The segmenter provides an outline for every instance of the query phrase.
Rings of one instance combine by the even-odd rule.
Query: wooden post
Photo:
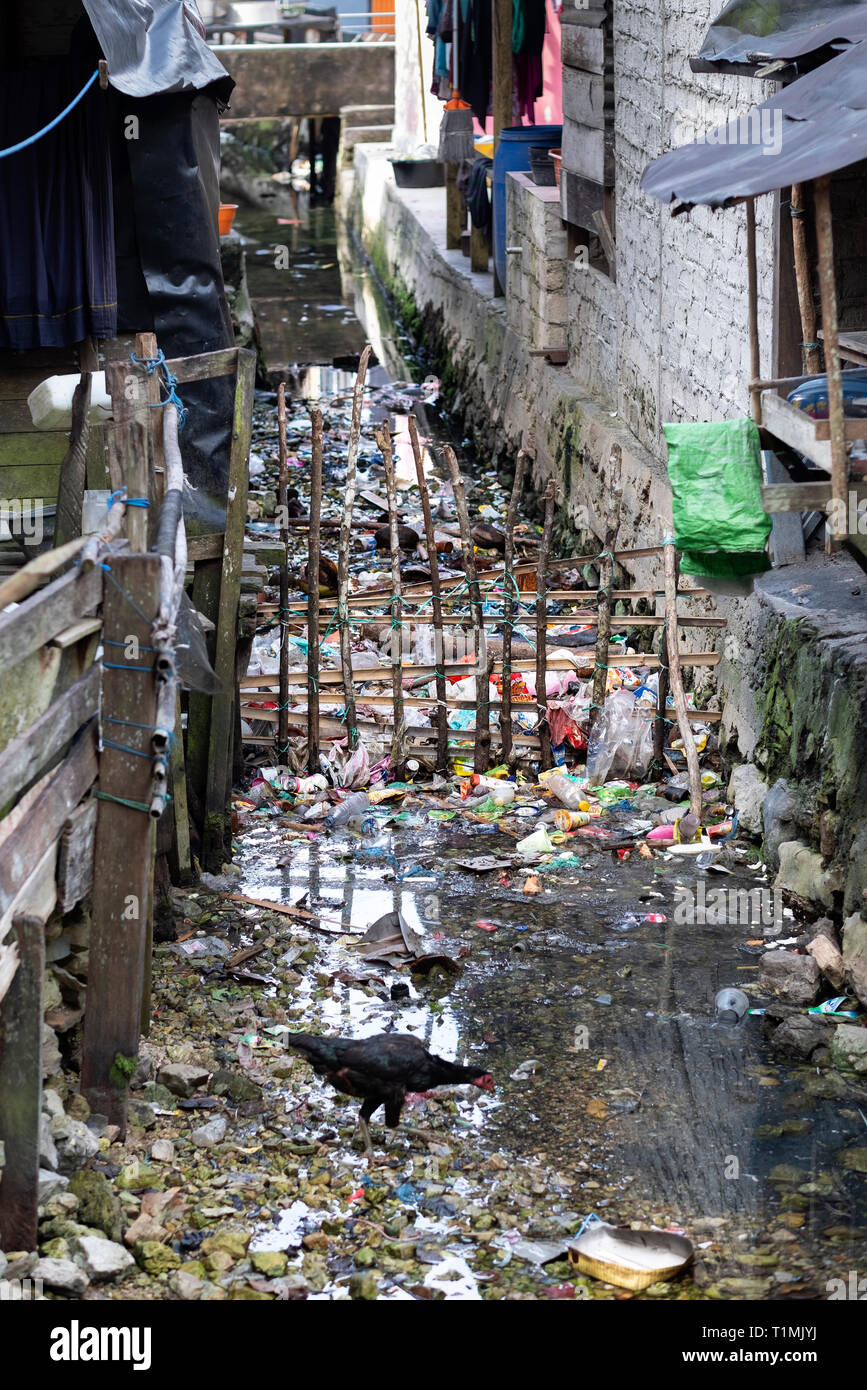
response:
[[[319,770],[319,697],[318,682],[320,663],[319,578],[323,450],[323,421],[321,409],[314,408],[311,413],[312,448],[308,548],[308,601],[307,605],[308,675],[308,773],[314,776]]]
[[[680,734],[685,751],[690,783],[690,811],[702,822],[702,792],[700,767],[688,717],[680,663],[678,639],[677,588],[677,554],[674,544],[669,542],[664,545],[664,573],[666,633],[671,686]]]
[[[516,583],[512,572],[514,563],[514,531],[520,499],[529,462],[529,456],[526,450],[520,449],[517,456],[515,476],[506,519],[504,560],[503,643],[502,699],[500,715],[500,728],[503,757],[511,769],[518,759],[514,751],[511,721],[511,693],[513,614],[515,610],[512,590]]]
[[[546,686],[547,670],[547,584],[548,562],[553,528],[555,487],[554,480],[549,478],[544,496],[544,523],[538,559],[536,587],[536,730],[540,745],[540,770],[548,770],[553,764],[550,734],[547,717],[547,690]]]
[[[600,569],[597,608],[597,634],[595,650],[595,660],[589,724],[591,731],[602,713],[607,687],[609,644],[611,621],[611,590],[613,581],[614,551],[619,526],[622,491],[619,478],[620,458],[620,446],[615,444],[612,451],[611,461],[614,466],[614,475],[611,489],[614,508],[606,527],[604,548],[600,556]]]
[[[0,1183],[0,1246],[8,1250],[36,1251],[37,1242],[38,1177],[41,1117],[42,1071],[43,989],[45,947],[43,918],[23,914],[12,919],[18,948],[18,968],[0,1009],[0,1135],[5,1145],[5,1165]]]
[[[189,816],[183,736],[181,721],[181,709],[180,690],[176,689],[174,739],[171,746],[170,757],[172,784],[172,801],[175,831],[173,850],[175,858],[173,877],[175,881],[184,884],[189,882],[191,871],[191,858]]]
[[[831,454],[831,497],[826,514],[826,554],[832,554],[846,536],[847,520],[848,458],[845,437],[842,373],[838,334],[838,316],[829,174],[825,175],[814,182],[822,320],[828,389]]]
[[[482,697],[481,682],[486,680],[485,640],[481,598],[463,480],[453,449],[445,445],[443,451],[449,468],[455,499],[461,537],[461,550],[467,580],[474,634],[475,673],[476,687],[476,722],[474,756],[474,771],[481,773],[487,771],[489,764],[490,734],[489,726],[482,727],[482,716],[489,716],[489,704],[487,686],[484,692],[484,703]]]
[[[513,0],[491,0],[492,6],[492,104],[494,144],[493,151],[495,156],[501,130],[512,126],[514,117],[512,36],[513,20]],[[501,296],[505,293],[505,286],[500,286],[495,264],[494,271],[494,294]]]
[[[436,721],[437,735],[437,751],[436,770],[444,775],[448,767],[448,712],[446,706],[446,682],[443,670],[444,655],[441,590],[434,526],[415,414],[411,412],[408,418],[408,426],[413,453],[423,515],[427,550],[431,576],[431,603],[435,642],[436,691],[437,707]]]
[[[148,520],[149,540],[153,542],[155,529],[158,519],[158,508],[162,501],[166,487],[166,473],[161,412],[151,408],[149,412],[152,423],[149,484],[149,495],[153,503],[152,512],[147,514]],[[144,382],[145,397],[150,408],[158,406],[162,400],[161,386],[162,374],[159,369],[145,375]],[[151,332],[136,334],[135,355],[141,359],[155,359],[159,355],[156,335]],[[143,373],[145,368],[138,368]]]
[[[405,759],[403,749],[405,729],[402,676],[402,616],[399,527],[395,473],[390,436],[387,423],[376,429],[376,440],[384,459],[389,522],[392,593],[390,608],[390,641],[394,722],[390,763],[392,779],[402,780]]]
[[[820,346],[817,338],[816,313],[811,280],[807,242],[806,225],[805,190],[802,184],[793,184],[790,191],[790,210],[791,214],[795,273],[802,334],[802,368],[809,374],[818,374],[821,370]]]
[[[471,259],[471,270],[478,272],[488,272],[490,251],[487,239],[483,231],[471,223],[470,255]]]
[[[750,352],[750,400],[752,416],[757,425],[761,423],[761,408],[760,393],[756,384],[760,379],[760,362],[759,345],[756,237],[755,198],[751,197],[746,200],[747,258],[748,282],[748,328]]]
[[[225,853],[225,829],[227,804],[231,789],[232,743],[234,732],[234,710],[237,697],[235,659],[248,485],[248,466],[255,370],[255,353],[238,349],[232,440],[230,452],[227,505],[215,639],[214,668],[220,686],[212,700],[209,732],[204,824],[202,838],[202,866],[210,872],[219,874]]]
[[[127,1090],[124,1072],[137,1058],[144,979],[144,956],[153,879],[153,822],[149,814],[152,767],[149,738],[132,724],[153,728],[156,714],[156,689],[152,670],[151,624],[158,611],[160,595],[160,559],[159,555],[113,555],[104,591],[104,639],[108,656],[104,664],[102,704],[106,743],[100,756],[92,924],[89,954],[88,994],[82,1055],[81,1089],[93,1109],[125,1128]],[[144,758],[132,749],[148,752]]]
[[[282,549],[280,569],[279,658],[279,700],[277,734],[277,763],[285,765],[288,749],[288,679],[289,663],[288,618],[289,586],[288,579],[288,529],[286,525],[288,484],[288,456],[286,424],[285,382],[281,380],[278,387],[278,439],[279,463],[278,504],[281,518],[280,529]],[[314,572],[318,575],[318,562]]]
[[[465,210],[462,196],[457,186],[457,177],[458,165],[451,163],[446,163],[446,249],[451,250],[459,250],[461,245],[461,235],[465,225]]]
[[[654,759],[658,764],[662,761],[665,745],[665,735],[667,700],[669,689],[669,669],[667,635],[667,629],[663,626],[661,637],[659,655],[657,707],[654,727]]]
[[[361,355],[353,395],[353,404],[348,445],[346,480],[344,486],[344,504],[338,546],[338,575],[337,618],[339,625],[340,649],[344,688],[345,712],[345,723],[349,750],[353,749],[358,743],[357,719],[352,670],[348,599],[349,587],[349,554],[353,508],[356,490],[357,458],[361,429],[361,421],[365,380],[371,351],[370,345],[366,345]],[[318,573],[310,579],[318,590]]]

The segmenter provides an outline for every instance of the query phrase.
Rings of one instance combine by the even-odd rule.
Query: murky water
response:
[[[514,842],[494,828],[459,819],[447,824],[427,822],[421,805],[415,819],[366,839],[344,834],[299,837],[262,822],[239,841],[246,893],[291,904],[309,891],[308,905],[336,930],[361,929],[396,908],[424,935],[428,950],[465,947],[461,975],[413,981],[408,1000],[387,999],[394,972],[379,966],[384,998],[337,982],[318,1014],[328,1030],[360,1036],[393,1028],[414,1032],[444,1056],[482,1062],[497,1078],[496,1103],[475,1110],[476,1144],[519,1161],[535,1155],[571,1178],[574,1208],[616,1219],[678,1224],[729,1243],[737,1269],[749,1276],[755,1237],[790,1220],[792,1249],[780,1240],[774,1277],[781,1296],[798,1296],[799,1284],[863,1264],[867,1223],[867,1178],[839,1166],[842,1149],[867,1144],[867,1088],[830,1070],[783,1064],[768,1051],[757,1016],[733,1027],[715,1021],[713,999],[720,987],[756,985],[762,928],[747,921],[705,926],[678,922],[679,893],[717,885],[689,860],[618,858],[589,844],[579,867],[541,875],[546,892],[527,898],[515,873],[477,875],[452,863],[477,854],[510,854]],[[354,375],[331,364],[371,340],[381,363],[373,382],[410,375],[375,282],[337,232],[332,212],[319,209],[301,227],[276,227],[274,217],[244,213],[237,220],[250,245],[249,279],[271,367],[293,367],[298,398],[347,392]],[[745,866],[724,881],[726,888],[754,888],[766,882]],[[274,269],[273,244],[292,238],[289,269]],[[345,968],[351,952],[334,945],[334,961]],[[305,498],[306,473],[292,479]],[[483,932],[480,918],[498,929]]]

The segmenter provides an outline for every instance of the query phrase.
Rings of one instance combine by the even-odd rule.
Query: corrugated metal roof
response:
[[[859,42],[867,38],[867,0],[803,0],[731,0],[713,22],[703,42],[699,58],[706,61],[738,64],[798,59],[835,43]]]
[[[867,158],[867,43],[857,45],[794,82],[744,116],[712,131],[704,138],[663,155],[650,164],[642,177],[641,188],[660,201],[718,206],[815,178]]]
[[[205,42],[204,27],[193,0],[82,0],[107,62],[111,86],[134,98],[199,90],[220,82],[224,90],[218,94],[227,99],[234,82]]]

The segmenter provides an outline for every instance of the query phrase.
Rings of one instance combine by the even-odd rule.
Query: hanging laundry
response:
[[[108,338],[116,334],[117,317],[111,177],[105,114],[105,94],[95,84],[57,128],[21,151],[0,160],[0,347],[19,349],[69,346],[89,336]],[[94,68],[67,61],[61,64],[45,64],[24,73],[5,73],[0,91],[0,149],[8,148],[34,134],[54,119],[83,88]]]

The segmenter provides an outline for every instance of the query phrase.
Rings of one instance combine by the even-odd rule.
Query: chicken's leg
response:
[[[372,1162],[374,1155],[369,1128],[364,1114],[360,1112],[358,1120],[358,1125],[361,1131],[364,1142],[366,1154]]]

